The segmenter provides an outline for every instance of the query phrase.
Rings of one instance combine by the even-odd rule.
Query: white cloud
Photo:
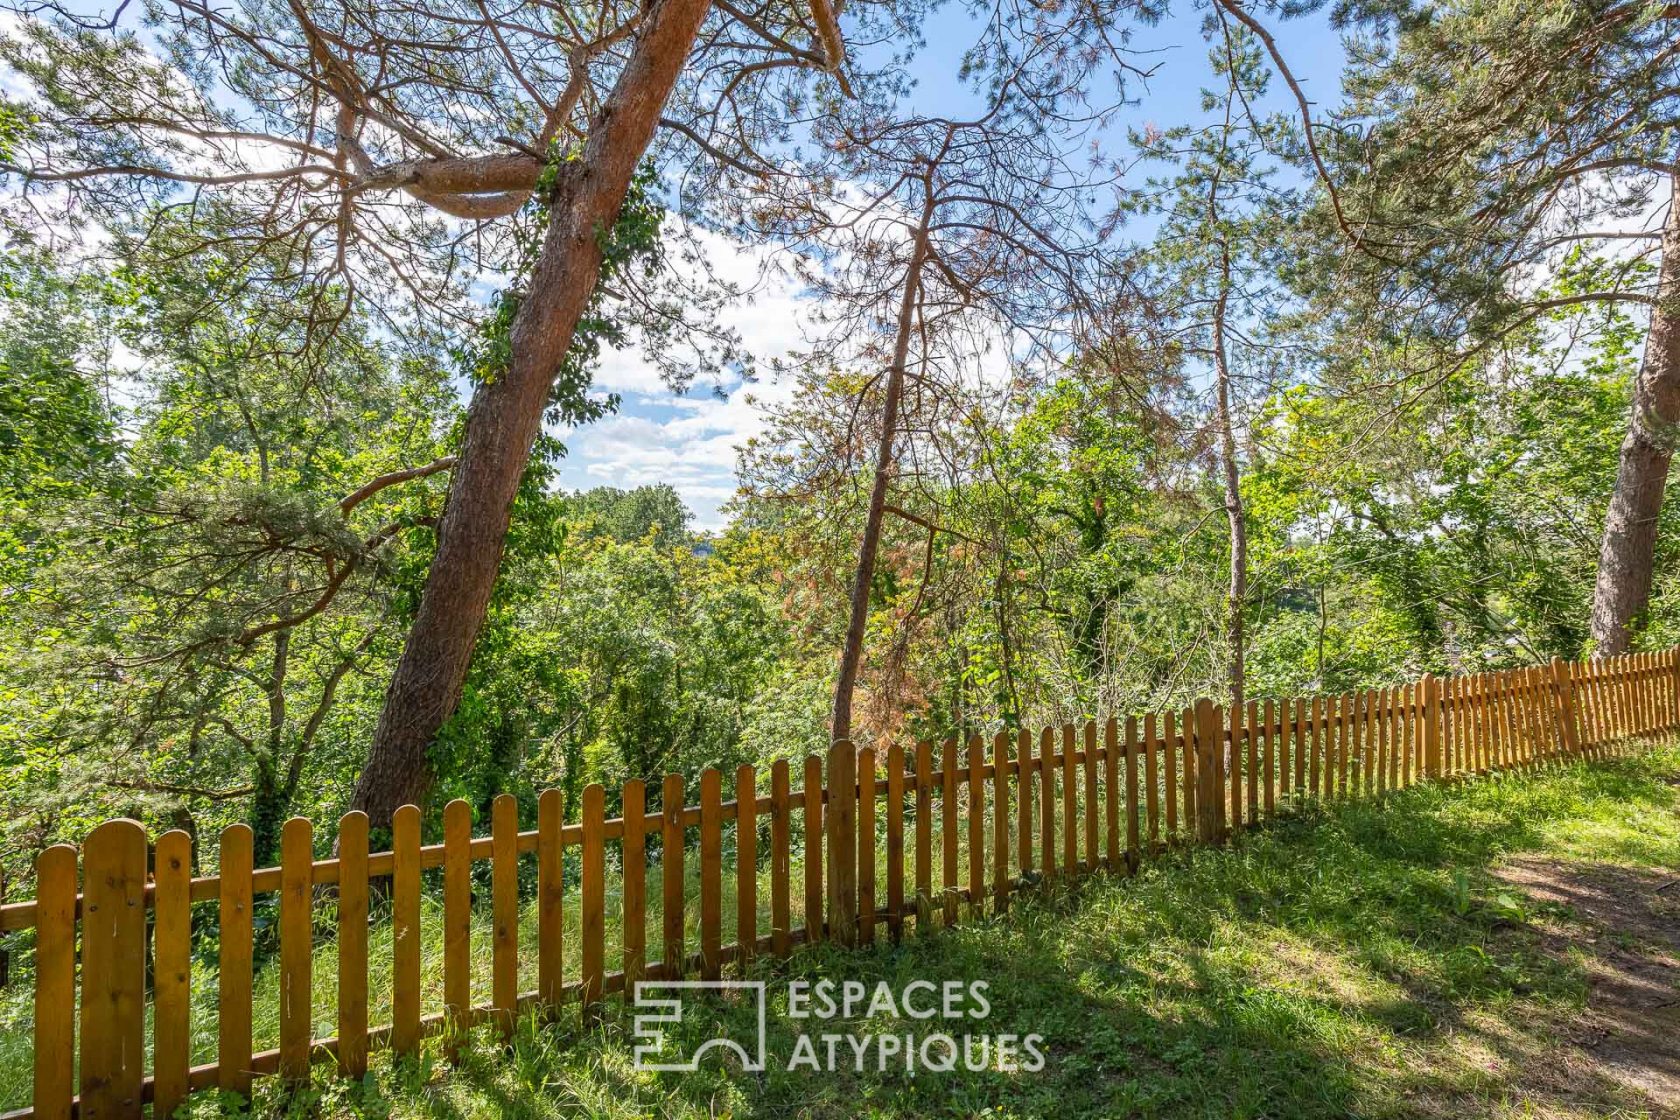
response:
[[[789,400],[793,393],[792,383],[773,381],[767,374],[771,362],[804,345],[803,318],[808,306],[798,293],[798,283],[774,270],[771,250],[746,247],[713,233],[698,234],[720,276],[748,290],[751,295],[722,312],[722,323],[738,331],[747,350],[754,355],[767,376],[753,384],[734,379],[722,386],[722,398],[709,383],[680,396],[672,392],[637,348],[604,352],[595,377],[596,388],[623,397],[618,413],[594,424],[556,433],[567,443],[570,452],[561,465],[560,485],[570,489],[600,486],[631,487],[663,482],[674,486],[694,513],[698,529],[716,530],[725,524],[720,508],[735,492],[736,449],[765,428],[765,403]]]

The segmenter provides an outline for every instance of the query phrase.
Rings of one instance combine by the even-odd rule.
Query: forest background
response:
[[[157,0],[103,17],[73,6],[13,8],[0,46],[6,253],[0,259],[0,866],[15,881],[39,849],[116,815],[206,836],[246,819],[267,863],[291,814],[325,821],[420,790],[429,805],[584,786],[803,756],[842,736],[860,745],[979,734],[1223,698],[1331,692],[1680,642],[1679,523],[1661,497],[1680,412],[1673,208],[1677,52],[1665,4],[1476,1],[1370,3],[853,4],[707,8],[643,155],[614,140],[627,182],[578,244],[599,259],[541,381],[543,420],[500,503],[461,481],[500,387],[515,385],[562,214],[600,173],[596,147],[670,3],[570,8],[448,2],[379,5]],[[678,452],[642,449],[681,485],[583,486],[616,469],[595,433],[725,409],[708,441],[737,444],[729,497]],[[482,612],[441,584],[440,533],[491,564]],[[481,178],[457,189],[442,177],[468,162]],[[505,534],[463,520],[501,508]]]

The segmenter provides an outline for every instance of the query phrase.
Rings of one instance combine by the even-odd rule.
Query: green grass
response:
[[[1530,852],[1637,867],[1680,867],[1680,748],[1671,746],[1626,758],[1444,788],[1418,787],[1382,801],[1304,812],[1222,850],[1181,849],[1148,864],[1137,878],[1096,876],[1080,887],[1021,899],[1009,912],[850,954],[822,947],[756,967],[772,990],[770,1072],[746,1075],[710,1058],[698,1074],[646,1074],[633,1069],[629,1010],[610,999],[599,1022],[584,1028],[574,1007],[556,1024],[523,1023],[511,1047],[475,1034],[459,1067],[446,1066],[429,1047],[422,1059],[394,1065],[381,1053],[364,1083],[345,1084],[322,1069],[312,1087],[290,1093],[264,1082],[252,1111],[265,1115],[480,1117],[519,1116],[717,1116],[886,1117],[1638,1115],[1611,1083],[1576,1083],[1564,1097],[1534,1091],[1534,1074],[1558,1046],[1558,1031],[1587,997],[1580,953],[1555,948],[1574,920],[1565,910],[1516,903],[1490,874],[1505,855]],[[826,1024],[780,1020],[785,980],[988,981],[992,1015],[974,1031],[1043,1035],[1048,1062],[1041,1072],[883,1073],[786,1071],[798,1030],[926,1034],[946,1027],[886,1019]],[[691,1006],[677,1034],[694,1044],[722,1020],[736,1033],[751,1021],[748,1006],[713,1001],[703,1014]],[[0,1101],[19,1052],[15,996],[1,1006]],[[331,1006],[332,947],[318,957],[318,1008]],[[272,977],[264,976],[262,1008],[272,1002]],[[195,1114],[215,1113],[218,1102],[200,1099]],[[487,975],[488,941],[475,947]],[[199,990],[213,1003],[213,972]]]

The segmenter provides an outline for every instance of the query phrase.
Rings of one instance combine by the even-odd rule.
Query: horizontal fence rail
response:
[[[523,1014],[553,1015],[572,1002],[587,1007],[641,979],[719,975],[724,968],[825,938],[849,946],[1007,908],[1013,893],[1103,869],[1127,874],[1167,843],[1215,843],[1301,803],[1381,795],[1410,785],[1596,756],[1615,744],[1680,727],[1680,649],[1665,652],[1414,682],[1400,687],[1224,708],[1206,700],[1178,711],[958,741],[857,750],[844,743],[795,767],[778,760],[764,776],[742,765],[731,789],[716,769],[702,773],[695,805],[680,775],[666,775],[651,806],[646,782],[626,782],[612,819],[600,784],[583,789],[577,823],[567,823],[559,791],[540,795],[534,830],[521,830],[514,797],[494,800],[488,836],[474,836],[471,807],[459,800],[444,807],[441,844],[421,844],[421,810],[407,805],[393,816],[391,851],[370,853],[367,817],[354,811],[340,820],[336,858],[316,859],[312,822],[295,817],[282,828],[280,866],[254,869],[251,829],[235,824],[221,833],[216,875],[194,876],[189,834],[171,830],[154,841],[131,819],[104,822],[80,846],[57,845],[39,854],[34,899],[0,906],[0,932],[34,930],[33,1103],[0,1119],[170,1115],[196,1089],[249,1093],[256,1076],[306,1077],[313,1063],[334,1062],[346,1076],[362,1076],[372,1047],[413,1054],[426,1037],[442,1036],[448,1054],[462,1031],[484,1023],[507,1035]],[[215,911],[214,1062],[193,1064],[193,907]],[[254,1052],[257,900],[276,895],[278,1047]],[[315,1032],[316,930],[330,911],[336,952],[336,1034]],[[489,863],[489,1000],[474,1002],[474,863]],[[390,914],[389,958],[370,969],[370,898]],[[429,1011],[422,978],[422,946],[441,944],[442,997]],[[390,1022],[369,1026],[370,979],[381,977]],[[440,881],[441,905],[423,922],[423,871]],[[725,944],[725,883],[734,890],[733,940]],[[535,945],[522,944],[522,907],[535,910]],[[521,990],[519,966],[535,952],[535,989]],[[535,865],[534,887],[521,885],[522,858]],[[650,961],[650,901],[659,907]],[[683,865],[697,860],[697,898]]]

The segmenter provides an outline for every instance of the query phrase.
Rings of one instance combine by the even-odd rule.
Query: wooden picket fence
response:
[[[333,1061],[346,1076],[360,1077],[375,1046],[412,1054],[424,1039],[487,1023],[507,1033],[521,1014],[553,1015],[570,1002],[587,1006],[644,978],[719,974],[725,967],[821,938],[850,946],[1007,907],[1012,893],[1100,869],[1127,874],[1145,854],[1172,843],[1217,843],[1303,801],[1381,795],[1420,781],[1454,779],[1590,756],[1680,726],[1680,650],[1443,679],[1340,696],[1255,703],[1231,712],[1206,700],[1184,710],[993,738],[858,751],[845,744],[805,760],[799,791],[786,760],[774,763],[764,790],[752,767],[739,768],[730,801],[716,769],[700,775],[698,805],[688,805],[682,776],[666,775],[656,811],[641,780],[623,786],[620,816],[607,820],[602,786],[583,790],[578,823],[566,823],[558,791],[540,796],[535,830],[522,831],[512,796],[494,801],[488,836],[474,837],[467,803],[444,807],[441,844],[421,844],[421,810],[405,806],[392,821],[392,851],[369,853],[367,818],[352,811],[339,822],[337,858],[318,859],[311,821],[286,822],[279,867],[253,869],[251,829],[237,824],[221,833],[217,874],[194,877],[188,834],[168,831],[151,844],[140,823],[119,819],[99,825],[82,846],[56,845],[38,856],[35,899],[0,906],[0,933],[34,928],[34,1102],[0,1120],[125,1117],[168,1116],[196,1089],[249,1093],[254,1076],[306,1077],[313,1063]],[[278,892],[279,1047],[253,1054],[253,900]],[[192,906],[217,908],[216,1062],[191,1065]],[[311,998],[319,899],[331,893],[337,914],[337,1035],[313,1038]],[[390,1024],[369,1027],[369,883],[386,878],[392,925]],[[471,1001],[472,863],[491,864],[491,1001]],[[660,959],[647,960],[647,872],[656,835],[662,882]],[[442,937],[442,1008],[423,1013],[421,939]],[[536,990],[518,990],[521,902],[537,909]],[[619,847],[620,959],[607,960],[609,845]],[[734,829],[735,942],[723,944],[724,837]],[[422,870],[442,868],[442,930],[422,928]],[[685,859],[698,858],[698,953],[685,944]],[[577,976],[562,975],[563,908],[573,906],[581,943]],[[802,855],[803,925],[792,924],[793,856]],[[562,878],[562,852],[576,847],[581,887],[568,896]],[[536,865],[535,898],[520,899],[519,860],[533,853]],[[769,927],[760,935],[759,887],[767,866]]]

